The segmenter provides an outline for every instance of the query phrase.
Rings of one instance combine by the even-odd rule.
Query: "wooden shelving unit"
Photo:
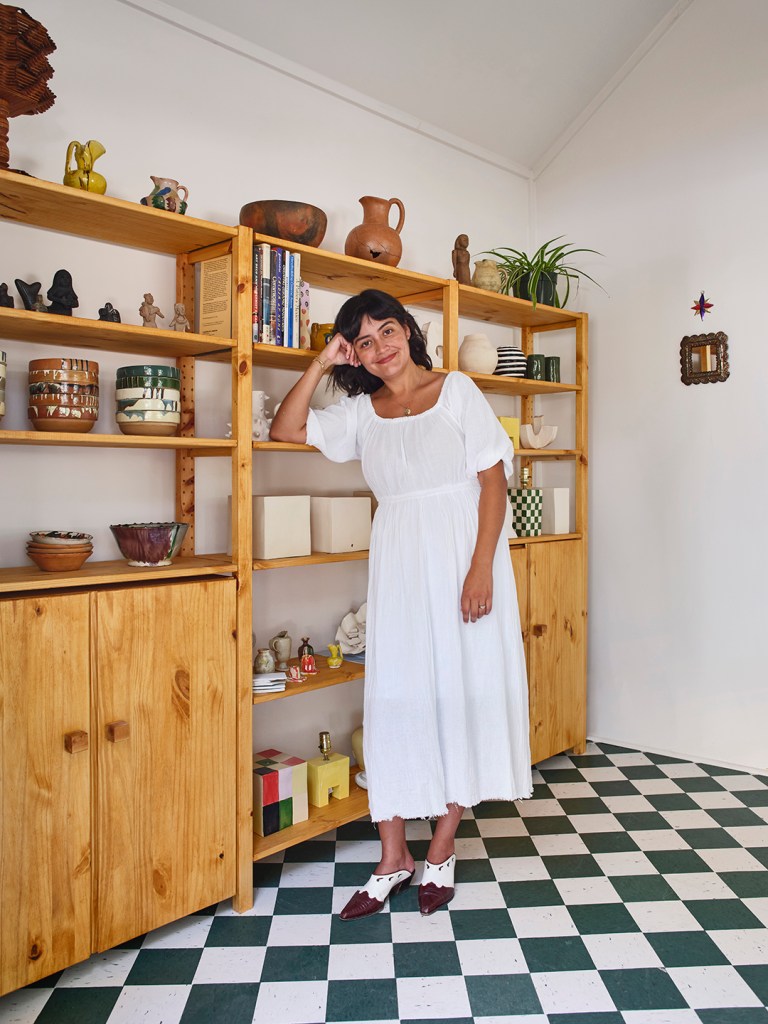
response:
[[[313,676],[308,676],[301,683],[288,680],[285,691],[276,693],[260,694],[253,694],[253,705],[261,704],[290,697],[308,694],[328,687],[342,684],[364,678],[364,665],[354,662],[344,661],[342,665],[335,669],[328,668],[327,659],[321,656],[316,656],[316,663],[318,670],[317,674]],[[298,660],[294,658],[290,664],[298,664]]]

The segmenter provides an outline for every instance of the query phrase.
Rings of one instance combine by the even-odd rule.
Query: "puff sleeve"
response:
[[[309,409],[307,423],[307,444],[315,446],[330,460],[336,462],[344,462],[360,459],[360,448],[358,440],[358,410],[359,398],[344,397],[341,401],[321,410]]]
[[[452,372],[444,386],[451,386],[446,396],[448,409],[455,418],[463,434],[465,447],[467,476],[472,477],[502,461],[507,479],[513,474],[514,449],[510,439],[502,427],[484,395],[473,381],[462,372]]]

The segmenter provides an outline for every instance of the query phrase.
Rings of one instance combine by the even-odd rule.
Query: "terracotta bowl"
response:
[[[252,201],[242,207],[239,217],[240,224],[251,227],[255,232],[313,247],[319,246],[325,234],[327,223],[326,213],[317,207],[307,203],[279,200]]]
[[[110,526],[119,549],[130,565],[143,566],[158,566],[169,565],[178,552],[188,528],[188,524],[177,522],[160,522],[154,523],[120,524]]]
[[[57,548],[50,546],[45,546],[48,550],[42,550],[38,547],[28,546],[27,551],[28,557],[42,570],[48,572],[63,572],[79,570],[90,556],[92,549],[75,551],[71,551],[65,547]]]
[[[99,365],[98,361],[73,358],[50,358],[29,361],[29,372],[45,370],[76,371],[98,373],[99,369]]]

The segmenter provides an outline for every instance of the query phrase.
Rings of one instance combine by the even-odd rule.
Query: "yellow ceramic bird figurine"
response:
[[[341,654],[340,645],[331,643],[329,643],[328,646],[330,655],[327,661],[328,668],[337,668],[341,666],[343,662],[343,658]]]
[[[93,163],[106,152],[105,147],[96,140],[89,140],[85,145],[75,141],[70,142],[67,151],[63,183],[67,186],[101,194],[106,193],[107,183],[103,175],[93,170]],[[75,168],[70,167],[73,155],[75,162]]]

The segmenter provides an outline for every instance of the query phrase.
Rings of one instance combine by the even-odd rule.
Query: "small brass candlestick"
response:
[[[328,761],[333,750],[329,731],[320,731],[319,736],[319,743],[318,747],[322,754],[324,760]]]

